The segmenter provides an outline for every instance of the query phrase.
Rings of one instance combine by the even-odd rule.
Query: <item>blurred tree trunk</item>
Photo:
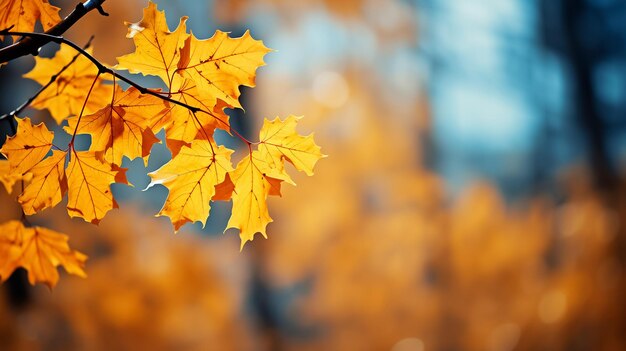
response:
[[[615,211],[618,220],[622,221],[626,209],[620,196],[624,194],[616,168],[612,161],[608,141],[608,131],[603,109],[598,99],[597,82],[594,82],[594,71],[605,60],[619,53],[619,48],[615,47],[614,34],[624,37],[624,33],[614,33],[606,23],[607,18],[612,17],[610,7],[584,0],[542,0],[543,32],[547,48],[561,55],[564,62],[569,65],[572,90],[571,98],[572,120],[578,128],[588,151],[589,164],[595,189],[600,192],[608,209]],[[622,329],[626,324],[626,304],[623,298],[623,292],[626,287],[624,278],[626,251],[626,227],[621,222],[614,243],[612,255],[618,261],[621,278],[613,296],[607,298],[607,318],[613,321],[610,326],[593,325],[593,321],[583,314],[572,320],[568,332],[572,336],[566,346],[569,350],[607,347],[618,340],[622,346],[626,340]]]
[[[596,55],[591,44],[584,39],[591,37],[591,41],[598,41],[603,39],[598,37],[603,33],[585,33],[581,21],[593,18],[597,21],[598,17],[586,16],[588,11],[585,0],[560,1],[565,45],[564,56],[571,66],[571,76],[575,91],[573,93],[575,108],[574,116],[585,138],[589,151],[590,165],[592,169],[595,187],[606,194],[610,194],[617,185],[615,172],[610,160],[606,143],[606,132],[603,119],[599,111],[599,107],[596,102],[596,93],[593,82],[593,69],[598,63],[600,56]]]

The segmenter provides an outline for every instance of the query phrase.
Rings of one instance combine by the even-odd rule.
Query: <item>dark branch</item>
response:
[[[39,37],[29,36],[7,47],[0,49],[0,63],[6,63],[19,57],[31,54],[33,55],[37,55],[40,48],[51,41],[49,37],[37,36]],[[46,34],[53,36],[58,36],[62,34],[74,25],[82,17],[92,10],[97,9],[102,15],[107,15],[102,8],[102,3],[107,0],[88,0],[84,3],[79,3],[74,10],[64,19],[46,32]]]

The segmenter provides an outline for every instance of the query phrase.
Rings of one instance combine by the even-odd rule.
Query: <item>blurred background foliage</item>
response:
[[[119,186],[114,189],[122,204],[97,227],[67,217],[61,206],[32,218],[32,222],[68,233],[75,248],[88,254],[87,280],[64,275],[55,290],[29,286],[22,270],[0,287],[0,348],[4,350],[207,350],[391,350],[395,351],[462,350],[625,350],[626,342],[625,260],[626,256],[626,194],[623,180],[626,140],[626,3],[616,0],[342,0],[218,0],[214,1],[155,1],[166,11],[171,28],[185,14],[195,35],[207,38],[217,28],[239,35],[248,28],[274,50],[257,76],[257,89],[244,91],[246,113],[233,112],[233,124],[245,133],[258,128],[263,117],[306,115],[299,128],[305,134],[313,130],[328,157],[320,162],[314,178],[296,177],[297,188],[285,186],[282,198],[270,201],[269,240],[257,239],[239,253],[237,234],[223,231],[229,204],[215,206],[206,228],[190,226],[175,236],[167,219],[152,217],[166,198],[164,187],[141,192],[149,180],[140,161],[126,162],[134,188]],[[145,1],[106,1],[107,18],[91,14],[68,33],[69,38],[83,44],[93,33],[96,56],[109,63],[133,48],[121,20],[138,21]],[[19,77],[34,65],[29,57],[1,69],[0,106],[8,112],[32,94],[36,85]],[[18,217],[18,209],[3,191],[1,220]],[[158,144],[146,170],[153,171],[170,157]],[[51,1],[68,12],[75,4],[71,1]],[[35,119],[50,121],[46,113],[28,111]],[[51,44],[41,54],[51,56],[56,48]]]

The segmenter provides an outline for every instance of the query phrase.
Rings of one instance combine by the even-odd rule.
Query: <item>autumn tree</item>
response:
[[[0,36],[12,44],[0,48],[0,62],[4,65],[17,58],[28,55],[35,55],[35,67],[23,77],[41,84],[41,88],[30,98],[12,111],[0,117],[13,131],[0,150],[7,159],[0,162],[0,179],[9,193],[14,193],[22,209],[22,217],[0,225],[0,280],[5,281],[18,266],[27,269],[30,283],[42,282],[52,288],[58,281],[57,266],[62,265],[68,273],[85,277],[85,255],[69,248],[67,235],[29,224],[28,218],[57,205],[67,197],[67,214],[97,225],[110,210],[119,207],[110,189],[113,183],[129,184],[122,163],[124,157],[131,159],[141,158],[147,166],[153,144],[161,142],[155,135],[164,129],[166,146],[171,151],[172,160],[150,174],[151,186],[159,184],[169,189],[169,195],[157,216],[169,216],[175,232],[189,222],[207,223],[212,201],[232,201],[232,212],[227,227],[240,230],[241,247],[259,233],[266,237],[266,225],[272,221],[266,202],[268,196],[280,196],[282,182],[295,184],[285,168],[286,163],[311,176],[316,162],[324,156],[310,135],[304,136],[295,131],[300,117],[265,119],[257,140],[249,140],[231,126],[226,109],[241,109],[239,86],[255,87],[256,70],[264,64],[264,56],[272,51],[248,32],[236,39],[219,30],[209,39],[198,39],[186,27],[187,17],[181,17],[177,29],[169,30],[164,12],[151,2],[143,11],[143,18],[138,22],[126,22],[128,29],[127,37],[135,43],[134,52],[118,57],[116,65],[107,65],[93,55],[91,41],[81,46],[63,37],[81,18],[94,10],[107,17],[102,0],[89,0],[80,4],[63,20],[58,15],[60,9],[43,0],[9,1],[0,4]],[[54,134],[45,123],[35,123],[22,112],[29,107],[47,111],[69,136],[69,142],[61,146],[54,142]],[[215,141],[214,134],[219,128],[248,146],[241,155]],[[121,72],[159,77],[166,88],[143,86]],[[50,42],[61,45],[53,58],[37,57],[39,49]],[[76,143],[77,135],[89,135],[91,142],[86,150]],[[38,21],[46,32],[33,32]]]

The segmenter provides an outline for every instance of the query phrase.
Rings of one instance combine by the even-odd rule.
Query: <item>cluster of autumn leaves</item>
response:
[[[264,65],[263,58],[270,50],[247,32],[240,38],[233,38],[218,30],[211,39],[201,40],[186,31],[186,17],[181,18],[177,30],[169,31],[164,13],[151,3],[145,8],[141,22],[128,23],[128,37],[135,41],[135,52],[118,58],[116,69],[159,77],[167,88],[146,91],[131,87],[125,90],[117,84],[116,76],[101,71],[85,56],[64,44],[52,59],[36,57],[35,68],[25,76],[45,86],[53,75],[57,77],[30,105],[35,108],[48,110],[58,124],[68,121],[64,129],[72,137],[66,146],[54,145],[54,134],[43,123],[34,125],[29,118],[17,119],[17,133],[6,141],[0,151],[6,158],[0,178],[10,192],[16,182],[22,182],[23,190],[17,198],[25,214],[31,215],[56,205],[67,195],[67,211],[69,215],[96,224],[112,209],[118,207],[109,187],[114,183],[128,184],[122,164],[123,158],[148,160],[152,146],[160,140],[154,135],[164,128],[167,146],[173,155],[171,161],[152,173],[150,186],[160,183],[170,190],[159,216],[169,216],[176,231],[187,222],[205,222],[209,215],[211,201],[232,199],[233,205],[228,228],[240,229],[241,247],[257,233],[265,234],[266,225],[271,221],[266,202],[268,195],[279,195],[282,182],[294,183],[285,169],[285,161],[292,163],[296,169],[311,175],[316,162],[324,156],[311,136],[302,136],[295,131],[299,117],[290,116],[285,119],[265,120],[256,142],[249,141],[230,127],[225,108],[239,108],[239,85],[253,86],[257,67]],[[27,254],[30,237],[50,238],[61,251],[46,250],[43,255],[53,267],[61,264],[71,273],[85,273],[79,268],[86,257],[67,248],[66,238],[40,228],[26,228],[18,221],[9,223],[16,231],[3,230],[1,245],[14,251],[17,258],[0,275],[5,280],[18,265],[27,268],[32,282],[41,281],[54,285],[56,279],[41,279],[32,270]],[[234,151],[216,143],[214,133],[218,127],[245,141],[249,151],[234,168],[230,157]],[[79,150],[75,143],[76,135],[91,136],[89,150]],[[74,256],[72,262],[59,258],[62,251]]]

